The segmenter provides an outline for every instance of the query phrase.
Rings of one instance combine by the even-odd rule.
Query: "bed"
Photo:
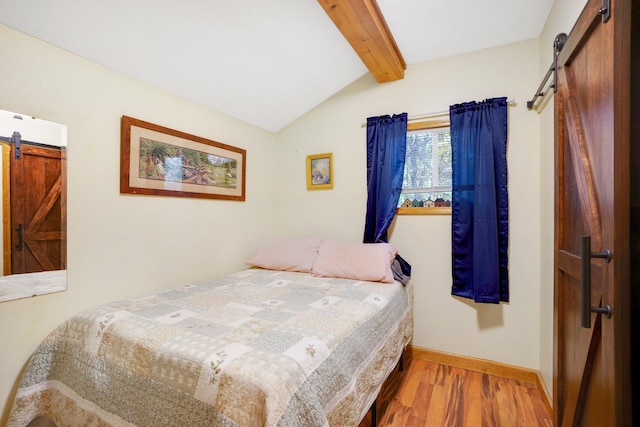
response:
[[[188,284],[140,298],[120,301],[92,308],[74,316],[55,329],[35,350],[22,377],[7,425],[23,427],[38,416],[46,416],[58,425],[175,426],[357,426],[373,403],[384,381],[396,365],[412,335],[412,287],[395,281],[373,281],[347,277],[353,261],[345,260],[344,251],[331,254],[342,259],[341,273],[322,271],[321,254],[324,241],[319,241],[310,266],[261,264],[255,256],[246,270],[202,283]],[[274,258],[273,248],[265,248],[267,257]]]

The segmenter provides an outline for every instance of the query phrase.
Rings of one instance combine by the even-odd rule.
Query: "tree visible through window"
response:
[[[398,207],[403,208],[414,207],[450,207],[451,199],[452,173],[451,150],[450,130],[440,122],[438,127],[432,127],[427,124],[422,127],[407,132],[406,156],[403,185]]]

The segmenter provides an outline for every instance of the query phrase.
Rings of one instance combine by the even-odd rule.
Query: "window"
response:
[[[406,157],[404,174],[403,187],[398,205],[398,214],[449,214],[451,210],[452,166],[449,121],[440,121],[413,123],[408,125]]]

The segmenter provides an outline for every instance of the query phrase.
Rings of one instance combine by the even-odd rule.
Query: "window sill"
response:
[[[398,215],[451,215],[451,207],[414,207],[410,208],[397,208],[396,213]]]

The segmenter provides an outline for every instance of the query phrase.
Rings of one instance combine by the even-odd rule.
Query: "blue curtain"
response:
[[[452,263],[453,277],[452,294],[484,303],[496,303],[509,301],[508,278],[508,204],[506,151],[507,141],[507,98],[495,98],[479,102],[471,102],[450,106],[450,121],[453,175],[452,194]]]
[[[403,113],[391,116],[371,117],[367,119],[367,186],[368,194],[364,236],[363,243],[388,242],[387,231],[395,215],[398,201],[402,189],[406,150],[407,114]],[[398,255],[392,269],[397,280],[406,283],[411,271],[411,266]]]

